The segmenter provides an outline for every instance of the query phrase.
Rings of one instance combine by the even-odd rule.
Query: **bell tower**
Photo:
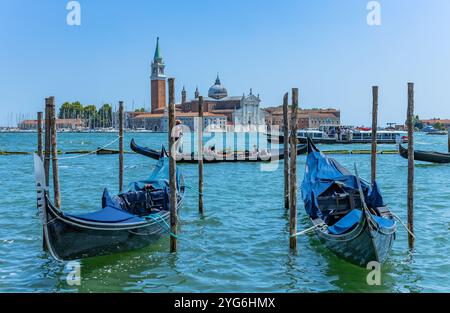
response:
[[[151,113],[163,113],[166,103],[166,86],[165,65],[163,59],[160,53],[159,42],[159,38],[158,36],[154,57],[151,66]]]

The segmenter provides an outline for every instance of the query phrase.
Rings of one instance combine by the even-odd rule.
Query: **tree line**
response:
[[[103,104],[97,111],[97,107],[94,105],[90,105],[84,106],[79,102],[77,101],[72,103],[68,102],[63,103],[59,110],[58,119],[80,119],[84,120],[86,126],[90,128],[103,127],[113,127],[113,119],[112,106],[109,104]]]

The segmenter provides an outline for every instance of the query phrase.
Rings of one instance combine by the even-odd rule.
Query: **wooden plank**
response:
[[[288,107],[288,93],[285,93],[283,100],[283,132],[285,140],[283,145],[284,151],[284,205],[286,209],[289,209],[289,143],[287,139],[289,135],[289,130]]]
[[[408,139],[408,174],[407,183],[408,187],[407,196],[407,214],[408,218],[407,222],[409,230],[414,234],[414,127],[413,123],[414,115],[414,83],[408,83],[408,102],[407,117]],[[414,237],[410,234],[408,234],[408,244],[411,250],[414,246]]]
[[[60,190],[59,179],[58,164],[58,160],[57,139],[56,116],[55,101],[54,97],[48,97],[49,104],[50,118],[51,140],[52,167],[53,177],[54,204],[59,210],[61,207]]]
[[[50,117],[49,102],[48,98],[45,98],[45,131],[44,162],[45,175],[46,183],[47,187],[49,187],[50,175],[49,176],[50,168],[50,161],[51,132],[50,122],[51,118]]]
[[[43,157],[42,136],[42,126],[43,112],[38,112],[37,115],[37,154],[41,159],[42,161]]]
[[[122,192],[123,190],[123,186],[124,164],[124,145],[123,141],[124,131],[123,132],[124,124],[124,110],[123,101],[119,101],[119,191]]]
[[[173,235],[170,236],[170,252],[177,252],[177,238],[175,237],[177,234],[177,224],[178,220],[177,211],[176,168],[176,153],[174,136],[173,132],[175,131],[175,106],[174,83],[174,78],[168,78],[169,92],[169,106],[168,115],[169,121],[168,125],[169,155],[169,174],[170,196],[169,202],[170,212],[170,221],[171,231]]]
[[[373,86],[372,89],[373,102],[372,107],[372,140],[371,153],[371,179],[372,183],[374,183],[376,179],[377,165],[377,127],[378,105],[378,86]]]
[[[199,188],[198,186],[199,194],[199,213],[202,214],[204,213],[203,200],[203,96],[199,96],[199,100],[198,121],[198,162]]]
[[[296,249],[297,245],[297,237],[293,235],[297,234],[297,177],[296,173],[297,169],[297,162],[296,148],[297,140],[296,135],[297,131],[298,99],[298,89],[293,87],[292,92],[292,109],[291,114],[290,137],[290,188],[289,197],[290,201],[289,205],[290,215],[289,219],[290,223],[290,249]]]

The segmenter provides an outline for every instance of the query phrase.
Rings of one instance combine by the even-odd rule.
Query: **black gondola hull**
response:
[[[218,157],[204,156],[203,158],[203,162],[206,163],[247,162],[251,163],[254,162],[271,162],[284,159],[284,154],[282,150],[276,154],[265,157],[257,157],[249,155],[241,154],[243,155],[236,155],[236,154],[228,156],[222,158]],[[142,155],[149,157],[153,159],[159,159],[161,152],[156,150],[141,146],[137,145],[133,139],[130,144],[130,148],[135,152]],[[176,159],[178,163],[194,164],[198,163],[198,158],[192,154],[188,156],[178,155]],[[305,154],[307,151],[307,145],[297,145],[297,155]]]
[[[164,225],[162,220],[158,222],[151,220],[133,225],[115,224],[105,225],[102,223],[92,223],[76,219],[66,216],[60,212],[51,205],[47,205],[45,212],[46,224],[44,232],[44,238],[47,248],[55,259],[60,260],[72,260],[97,256],[105,255],[142,248],[160,239],[163,235],[167,235],[167,229]],[[170,216],[169,212],[161,213],[161,218],[164,219],[165,223],[169,223]]]
[[[323,155],[310,139],[308,145],[308,153],[305,176],[302,186],[302,195],[306,211],[314,225],[315,232],[319,239],[328,249],[339,257],[359,266],[366,267],[370,262],[374,261],[380,264],[385,262],[392,247],[397,227],[394,216],[384,203],[376,183],[371,184],[365,181],[363,186],[357,174],[353,175],[335,160]]]
[[[414,160],[427,162],[434,163],[450,163],[450,153],[445,153],[429,151],[414,150]],[[403,158],[408,159],[408,150],[401,145],[399,145],[399,153]]]
[[[375,261],[382,264],[386,261],[393,244],[395,236],[395,228],[385,232],[371,228],[367,222],[363,221],[351,232],[347,234],[339,236],[334,236],[321,231],[316,231],[316,233],[322,243],[335,254],[339,257],[359,266],[366,267],[369,262]]]

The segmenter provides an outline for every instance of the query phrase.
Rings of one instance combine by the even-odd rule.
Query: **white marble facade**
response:
[[[250,88],[249,96],[243,95],[240,104],[240,108],[233,112],[233,116],[234,132],[266,132],[265,116],[266,112],[260,108],[260,101],[259,95],[255,96]]]

